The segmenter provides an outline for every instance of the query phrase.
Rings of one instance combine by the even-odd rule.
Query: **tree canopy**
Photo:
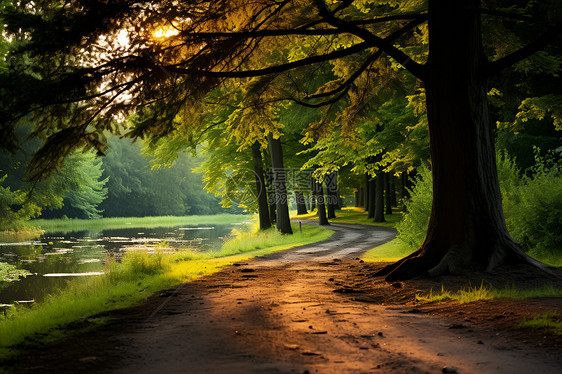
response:
[[[355,153],[353,160],[374,174],[373,159],[361,160],[362,156],[380,156],[378,168],[409,169],[413,155],[423,154],[425,147],[409,143],[427,124],[433,177],[433,206],[426,239],[417,252],[384,270],[389,279],[407,278],[422,273],[456,272],[469,266],[490,270],[499,265],[514,262],[533,263],[509,236],[503,215],[495,161],[493,112],[489,111],[488,96],[518,98],[515,119],[505,109],[503,122],[514,126],[548,117],[560,128],[559,92],[554,84],[538,87],[527,77],[541,74],[557,77],[560,66],[559,38],[562,30],[562,9],[556,1],[509,3],[505,1],[338,1],[266,0],[254,3],[235,0],[205,1],[135,1],[75,0],[62,3],[58,1],[5,3],[1,12],[9,42],[0,86],[2,147],[15,148],[14,128],[21,119],[31,119],[37,124],[33,135],[47,140],[28,165],[28,178],[37,179],[56,167],[75,149],[94,149],[101,154],[107,151],[107,133],[147,139],[153,146],[160,142],[194,149],[211,130],[221,130],[236,139],[237,150],[250,147],[257,141],[263,144],[268,134],[276,140],[284,131],[283,115],[295,104],[311,109],[311,120],[298,130],[304,135],[303,143],[318,141],[316,159],[326,166],[341,167],[345,162],[333,162],[336,157],[349,160],[348,152]],[[522,81],[511,93],[489,89],[510,75]],[[350,138],[353,147],[343,149]]]

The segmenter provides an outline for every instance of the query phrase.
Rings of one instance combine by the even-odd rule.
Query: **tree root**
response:
[[[546,265],[534,259],[528,255],[514,242],[510,238],[502,243],[494,245],[490,255],[484,263],[480,261],[476,261],[472,259],[472,252],[469,247],[459,246],[453,246],[443,255],[436,255],[435,251],[431,251],[426,248],[422,247],[415,252],[404,258],[392,264],[388,265],[375,274],[379,276],[385,276],[385,280],[389,282],[411,279],[423,275],[434,277],[446,274],[462,274],[465,270],[470,269],[478,268],[487,273],[489,273],[499,266],[506,265],[524,264],[536,268],[549,275],[553,275]]]

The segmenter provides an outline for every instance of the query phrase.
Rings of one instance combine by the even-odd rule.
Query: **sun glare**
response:
[[[167,27],[161,27],[155,30],[152,34],[154,38],[167,38],[178,34],[179,32],[180,31],[170,26],[165,26]]]

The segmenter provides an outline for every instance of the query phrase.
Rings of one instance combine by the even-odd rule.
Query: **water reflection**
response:
[[[147,229],[131,228],[97,231],[86,231],[66,233],[47,233],[38,241],[15,243],[0,243],[0,262],[5,262],[27,270],[32,274],[24,279],[10,283],[0,290],[0,304],[17,301],[42,300],[45,296],[66,285],[70,281],[81,276],[95,276],[103,273],[105,262],[109,256],[118,259],[128,250],[151,249],[158,245],[174,249],[187,247],[201,251],[212,251],[220,249],[222,238],[230,233],[233,225],[164,227]]]

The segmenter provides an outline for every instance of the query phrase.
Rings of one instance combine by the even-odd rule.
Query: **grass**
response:
[[[0,243],[22,242],[38,238],[45,232],[37,227],[30,227],[25,229],[15,230],[6,230],[0,231]]]
[[[456,301],[460,303],[466,303],[483,300],[487,300],[503,298],[517,299],[534,298],[558,298],[562,297],[562,289],[551,286],[546,286],[538,289],[524,290],[517,289],[513,287],[500,289],[497,289],[489,285],[482,284],[478,287],[471,287],[455,291],[445,290],[443,285],[441,291],[437,292],[430,291],[428,295],[416,294],[416,301],[432,303],[447,301]]]
[[[371,262],[394,262],[412,253],[412,252],[416,250],[411,248],[399,239],[395,239],[382,245],[369,250],[361,257],[364,261]]]
[[[42,302],[30,308],[18,306],[7,309],[7,318],[0,314],[0,359],[4,359],[15,353],[16,345],[25,342],[33,342],[43,344],[61,337],[73,330],[68,326],[80,326],[85,327],[103,323],[104,319],[98,317],[100,313],[128,307],[140,302],[156,292],[202,276],[214,273],[224,266],[250,258],[329,238],[334,232],[325,228],[313,226],[303,226],[302,235],[294,224],[295,234],[291,236],[281,235],[272,229],[264,233],[251,230],[239,230],[235,232],[233,238],[226,242],[220,252],[212,253],[200,253],[188,250],[167,254],[164,247],[152,253],[133,251],[127,253],[121,263],[109,262],[104,275],[93,277],[72,283],[64,290],[48,297]]]
[[[519,323],[517,327],[522,328],[545,329],[557,335],[562,335],[562,319],[558,313],[554,312],[548,312],[537,316],[533,318],[527,319]]]
[[[144,228],[163,227],[185,225],[211,224],[227,224],[244,222],[249,220],[251,216],[245,215],[221,214],[219,215],[195,216],[167,216],[145,217],[118,217],[94,219],[39,219],[30,221],[29,225],[46,231],[53,232],[90,231],[95,230],[129,228]]]
[[[370,225],[388,227],[394,227],[402,218],[402,213],[397,209],[393,209],[393,214],[385,215],[386,222],[374,222],[372,218],[368,218],[367,212],[363,208],[355,207],[345,207],[340,210],[336,210],[336,219],[329,219],[330,222]],[[299,215],[293,214],[292,219],[315,220],[318,218],[317,211],[313,211],[305,215]]]

